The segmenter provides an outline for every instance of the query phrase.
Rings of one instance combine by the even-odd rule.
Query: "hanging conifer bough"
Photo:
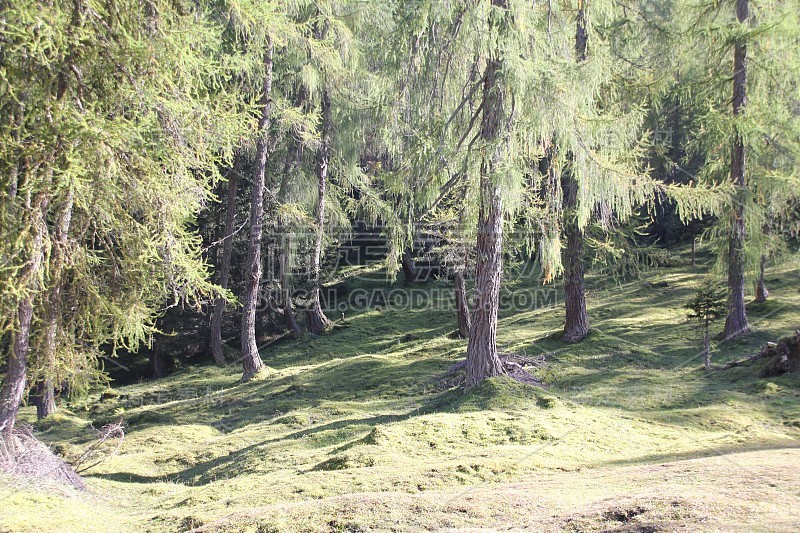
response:
[[[104,3],[77,1],[38,2],[27,0],[1,6],[0,111],[11,119],[0,124],[0,236],[2,335],[8,335],[7,370],[0,393],[0,431],[10,435],[21,400],[31,385],[42,417],[53,411],[55,387],[78,395],[105,378],[98,358],[120,348],[132,351],[151,341],[156,319],[166,307],[182,305],[198,308],[220,293],[210,282],[195,224],[198,213],[208,205],[220,165],[229,163],[236,140],[245,134],[246,114],[239,98],[220,89],[230,73],[216,61],[222,30],[193,5],[155,0],[146,4],[123,0],[107,11]]]

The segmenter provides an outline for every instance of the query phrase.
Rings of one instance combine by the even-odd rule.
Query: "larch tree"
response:
[[[497,349],[497,328],[500,288],[502,273],[503,200],[500,186],[495,175],[500,165],[498,159],[505,149],[500,144],[508,134],[510,109],[511,104],[505,78],[505,51],[498,44],[495,49],[489,51],[483,75],[481,110],[480,138],[485,145],[480,171],[478,227],[477,231],[474,311],[467,351],[467,356],[465,389],[469,390],[487,378],[505,373]],[[505,41],[512,25],[510,18],[512,17],[507,0],[491,0],[492,8],[489,12],[489,32],[492,40],[498,43]]]
[[[746,152],[743,136],[738,130],[733,135],[731,154],[731,180],[738,192],[734,199],[735,204],[731,211],[731,226],[727,261],[728,271],[729,308],[723,335],[728,339],[735,338],[749,332],[750,328],[746,315],[745,300],[745,272],[746,264],[745,249],[746,231],[745,212],[747,187],[746,168]],[[732,110],[734,120],[745,112],[747,89],[747,44],[745,35],[736,35],[734,47]],[[745,26],[750,24],[749,0],[736,0],[736,19],[739,24]]]
[[[583,340],[589,332],[589,323],[586,305],[584,278],[585,273],[584,260],[583,232],[578,224],[575,216],[578,194],[578,183],[569,172],[565,172],[563,177],[564,217],[564,232],[566,236],[566,247],[563,260],[564,270],[565,323],[562,339],[567,342],[574,343]],[[579,0],[576,21],[575,52],[579,63],[587,60],[587,47],[589,38],[586,5],[590,0]]]
[[[230,271],[233,243],[237,199],[239,184],[240,160],[238,156],[234,162],[233,166],[227,174],[226,194],[221,234],[222,248],[219,258],[219,271],[218,284],[223,289],[227,289],[230,277]],[[219,364],[223,364],[226,360],[223,348],[222,325],[226,302],[224,297],[220,296],[215,300],[210,327],[211,333],[210,347],[214,361]]]
[[[264,367],[256,341],[256,313],[260,296],[262,273],[262,242],[264,218],[264,198],[266,190],[266,169],[269,146],[269,132],[271,117],[274,43],[271,35],[266,35],[263,53],[263,77],[260,101],[260,116],[258,124],[258,139],[256,145],[256,163],[253,178],[250,213],[248,256],[245,268],[245,292],[242,299],[243,305],[241,327],[241,357],[243,369],[242,381],[248,381]]]
[[[322,255],[326,221],[325,212],[329,176],[330,154],[330,140],[332,125],[332,115],[330,94],[328,88],[323,88],[320,95],[320,111],[321,117],[320,140],[316,155],[317,189],[316,223],[313,248],[311,253],[309,274],[312,285],[310,299],[306,313],[308,330],[314,334],[320,334],[331,327],[331,323],[322,310],[320,298],[320,264]]]
[[[726,2],[691,0],[681,9],[686,18],[678,19],[682,47],[677,48],[683,59],[676,68],[686,81],[688,97],[706,111],[697,117],[689,151],[702,155],[704,163],[698,175],[699,181],[712,184],[729,184],[733,189],[726,211],[710,233],[719,246],[720,267],[727,273],[728,307],[723,336],[729,340],[751,331],[746,309],[746,277],[751,274],[759,277],[763,257],[770,246],[764,236],[765,225],[790,223],[791,213],[772,205],[771,199],[781,198],[783,205],[791,205],[797,197],[796,163],[800,158],[798,139],[797,87],[800,82],[800,54],[795,44],[800,34],[796,4],[780,0],[774,0],[756,5],[746,0],[730,0]],[[704,49],[704,54],[697,54],[696,49]]]
[[[0,393],[0,432],[10,434],[29,382],[36,385],[42,415],[52,410],[52,387],[66,383],[71,391],[80,391],[103,377],[97,368],[102,346],[132,350],[151,340],[157,318],[166,307],[176,305],[200,306],[219,291],[211,284],[194,223],[199,212],[209,203],[220,162],[230,159],[235,141],[246,123],[238,98],[214,89],[227,74],[216,60],[221,30],[194,7],[166,2],[116,4],[113,10],[103,3],[26,1],[2,6],[2,35],[0,108],[11,120],[0,125],[0,163],[4,182],[0,193],[2,245],[2,332],[8,341],[7,370]]]

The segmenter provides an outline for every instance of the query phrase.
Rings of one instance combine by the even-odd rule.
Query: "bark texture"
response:
[[[74,192],[70,189],[64,202],[59,211],[53,228],[52,243],[49,265],[50,286],[45,297],[46,304],[43,310],[44,336],[40,355],[43,378],[36,385],[34,402],[37,407],[37,418],[40,420],[56,411],[54,387],[54,382],[57,366],[56,361],[59,343],[58,338],[59,333],[62,329],[62,300],[64,284],[64,278],[63,274],[67,257],[68,233],[71,224],[74,200]]]
[[[466,284],[463,272],[457,270],[454,275],[456,306],[457,304],[458,327],[459,336],[464,339],[468,339],[470,334],[471,326],[471,319],[468,302],[466,288]]]
[[[583,232],[579,226],[575,215],[577,204],[578,183],[571,171],[564,174],[565,183],[562,187],[564,194],[564,230],[566,238],[566,247],[563,258],[564,274],[565,306],[565,325],[562,339],[569,343],[577,343],[584,339],[590,331],[585,299],[585,287],[584,283],[585,271],[583,257],[584,239]],[[587,56],[588,30],[585,10],[589,0],[579,0],[576,22],[576,31],[575,48],[578,62],[586,61]]]
[[[312,283],[311,299],[306,313],[308,330],[314,334],[319,334],[330,328],[331,324],[330,320],[326,317],[321,308],[320,297],[320,268],[323,240],[325,228],[325,206],[330,152],[331,114],[331,104],[329,92],[325,89],[322,93],[321,100],[322,122],[322,133],[317,155],[318,187],[318,199],[315,241],[311,259],[310,271]]]
[[[409,250],[405,250],[402,255],[401,260],[401,264],[404,275],[406,285],[410,285],[416,281],[417,277],[417,272],[414,260],[412,255]]]
[[[48,378],[41,381],[37,384],[33,401],[37,410],[37,420],[41,420],[56,412],[57,408],[55,402],[55,394],[53,380]]]
[[[270,124],[271,97],[273,70],[273,43],[269,38],[264,63],[265,76],[261,98],[261,116],[259,122],[259,139],[257,143],[257,161],[253,184],[251,204],[250,235],[246,270],[245,291],[243,302],[243,313],[241,330],[242,348],[243,381],[248,381],[264,367],[256,343],[256,314],[262,270],[261,245],[263,230],[266,161],[268,152],[268,136]]]
[[[21,279],[28,284],[30,292],[22,297],[17,305],[16,328],[11,336],[9,353],[7,359],[6,375],[0,388],[0,434],[9,435],[13,430],[19,408],[26,386],[27,365],[30,345],[31,326],[33,317],[34,290],[43,268],[44,250],[45,214],[47,207],[47,199],[43,196],[38,199],[32,211],[31,229],[32,235],[29,260],[21,271]]]
[[[477,231],[477,260],[475,284],[475,310],[467,350],[465,390],[469,390],[488,378],[505,373],[498,354],[496,342],[499,294],[502,272],[502,199],[499,187],[492,180],[494,162],[491,153],[485,156],[481,167],[480,190],[480,206]],[[504,127],[504,93],[501,81],[502,63],[499,58],[490,58],[487,63],[483,87],[483,111],[480,135],[489,147],[495,145]],[[493,5],[508,10],[508,0],[492,0]]]
[[[583,231],[579,228],[575,215],[575,210],[577,206],[577,190],[578,184],[572,175],[566,173],[564,186],[565,218],[566,247],[563,258],[564,272],[565,308],[565,322],[563,340],[569,343],[575,343],[584,339],[589,331],[589,324],[586,306],[584,278],[585,274],[583,255],[584,242]]]
[[[758,278],[756,282],[755,293],[755,301],[760,303],[766,301],[769,296],[769,292],[766,286],[765,279],[765,273],[767,258],[763,254],[760,259],[760,263],[759,274]]]
[[[219,284],[222,288],[227,289],[230,277],[230,268],[233,245],[233,236],[238,188],[239,170],[239,161],[238,156],[229,177],[226,198],[222,250],[219,267],[220,271]],[[220,297],[215,301],[211,324],[211,350],[214,361],[222,365],[225,361],[222,338],[222,325],[225,308],[225,300]]]
[[[728,253],[728,266],[729,312],[726,318],[724,333],[725,339],[732,339],[747,334],[750,329],[746,314],[745,301],[745,239],[746,235],[744,195],[747,185],[745,172],[746,168],[746,156],[743,138],[737,130],[734,136],[731,163],[731,179],[739,191],[735,198],[735,203],[732,209],[731,232]],[[744,112],[746,105],[747,59],[747,43],[741,38],[736,41],[734,53],[733,94],[733,116],[737,117]],[[737,21],[741,24],[746,24],[749,18],[749,0],[736,0]]]
[[[167,373],[167,362],[165,357],[160,348],[154,345],[149,355],[149,365],[152,379],[161,379],[165,377]]]

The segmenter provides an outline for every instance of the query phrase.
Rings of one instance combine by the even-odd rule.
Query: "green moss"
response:
[[[115,395],[84,410],[74,405],[36,426],[44,440],[65,457],[78,457],[96,436],[95,428],[124,416],[129,428],[120,451],[86,473],[92,496],[29,489],[21,492],[0,480],[0,497],[15,493],[0,509],[0,524],[11,530],[106,530],[109,523],[117,531],[177,531],[200,525],[219,531],[328,531],[351,527],[377,531],[521,527],[532,529],[598,530],[659,524],[664,529],[689,528],[733,529],[744,513],[723,510],[734,503],[757,516],[760,508],[747,502],[780,497],[781,491],[748,493],[747,471],[775,471],[777,483],[799,481],[785,466],[798,458],[785,449],[800,439],[800,375],[758,379],[759,364],[708,373],[703,370],[695,331],[682,315],[699,273],[678,267],[649,270],[642,280],[620,289],[601,279],[589,279],[592,335],[579,345],[565,345],[556,337],[564,319],[559,307],[511,311],[500,316],[499,342],[505,351],[531,356],[545,354],[546,366],[531,369],[548,387],[532,387],[502,376],[488,380],[466,394],[460,389],[441,390],[441,379],[449,367],[464,357],[466,341],[448,338],[456,323],[451,312],[372,310],[347,316],[347,328],[335,328],[331,334],[272,345],[263,355],[272,369],[257,379],[241,385],[238,365],[186,367],[165,379],[114,388]],[[750,309],[758,319],[756,333],[736,343],[720,343],[714,347],[714,363],[740,359],[800,324],[800,306],[793,283],[770,287],[776,307]],[[671,492],[716,474],[723,476],[689,498]],[[638,506],[647,510],[623,523],[613,517]],[[707,510],[690,508],[689,502],[714,497]],[[350,287],[377,288],[381,283],[350,279]],[[658,491],[673,500],[635,499]],[[25,406],[21,419],[33,422],[36,410]],[[518,280],[517,286],[539,288],[536,280]],[[732,487],[728,496],[712,488],[714,483]],[[758,462],[741,452],[761,448]],[[775,276],[788,280],[797,273],[776,271]],[[438,282],[420,286],[440,290],[446,286]]]

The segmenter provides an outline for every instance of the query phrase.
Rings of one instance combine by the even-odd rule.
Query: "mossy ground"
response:
[[[545,357],[546,365],[531,371],[550,385],[542,390],[503,378],[489,380],[468,395],[439,385],[445,370],[464,356],[465,341],[450,338],[456,324],[452,311],[369,308],[354,314],[327,336],[271,345],[262,355],[270,371],[253,382],[239,385],[240,367],[193,366],[162,380],[120,387],[115,398],[73,406],[39,427],[42,439],[66,457],[77,455],[93,437],[92,427],[123,416],[130,427],[119,454],[85,473],[91,493],[22,485],[0,478],[0,531],[182,531],[194,528],[217,531],[346,531],[475,528],[510,530],[796,530],[800,522],[800,376],[758,379],[758,366],[705,373],[698,351],[697,335],[684,310],[703,268],[674,267],[653,269],[634,282],[620,285],[594,279],[588,300],[593,332],[579,345],[564,345],[557,335],[563,320],[561,307],[507,310],[501,316],[499,342],[503,351]],[[714,363],[738,359],[800,326],[800,273],[795,263],[769,272],[770,301],[748,307],[754,333],[741,341],[716,345]],[[414,288],[435,292],[446,285],[434,282]],[[359,287],[379,288],[380,282],[360,282]],[[32,408],[24,408],[23,419],[35,419]]]

